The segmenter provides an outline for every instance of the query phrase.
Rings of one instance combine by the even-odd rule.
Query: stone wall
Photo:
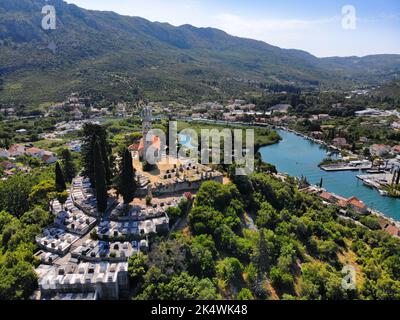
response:
[[[223,175],[218,175],[207,179],[200,180],[193,182],[189,182],[185,181],[183,182],[179,182],[165,186],[156,187],[152,187],[151,191],[153,196],[157,196],[175,193],[178,192],[184,192],[189,191],[198,190],[203,182],[210,181],[215,181],[219,183],[223,183]],[[148,188],[142,188],[136,191],[139,197],[143,197],[147,196],[148,192]]]

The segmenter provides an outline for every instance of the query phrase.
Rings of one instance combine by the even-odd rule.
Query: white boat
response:
[[[384,190],[378,189],[378,190],[380,194],[380,195],[384,196],[388,196],[388,192]]]

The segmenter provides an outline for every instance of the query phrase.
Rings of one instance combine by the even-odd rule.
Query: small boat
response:
[[[384,170],[379,170],[372,169],[365,171],[370,174],[375,174],[384,173]]]
[[[388,196],[388,192],[384,190],[378,189],[378,190],[380,194],[380,195],[384,196]]]

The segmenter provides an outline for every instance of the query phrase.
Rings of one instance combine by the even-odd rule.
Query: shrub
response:
[[[237,300],[254,300],[254,297],[252,293],[249,289],[243,287],[237,296]]]

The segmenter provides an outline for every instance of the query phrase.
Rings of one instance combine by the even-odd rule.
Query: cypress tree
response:
[[[107,198],[108,200],[107,187],[106,174],[102,157],[100,146],[97,141],[94,145],[93,159],[94,161],[93,165],[94,173],[94,181],[96,186],[95,188],[96,192],[97,206],[98,211],[103,215],[107,208]]]
[[[62,172],[59,162],[56,162],[55,171],[55,179],[56,191],[58,192],[62,192],[66,190],[66,185],[63,173]]]
[[[71,152],[67,149],[64,149],[61,154],[63,164],[64,174],[65,180],[70,183],[71,183],[76,174],[76,168],[72,158]]]
[[[257,251],[255,259],[255,264],[257,271],[256,286],[255,291],[258,296],[262,297],[266,295],[266,293],[263,287],[264,277],[265,279],[265,273],[267,272],[269,264],[268,252],[265,238],[264,229],[260,229],[259,234],[259,243],[258,241]]]
[[[131,155],[130,151],[126,148],[123,153],[123,156],[120,165],[120,169],[117,188],[119,194],[123,196],[124,204],[129,204],[134,198],[136,190],[136,186],[135,175],[133,168]]]
[[[93,187],[95,187],[96,182],[94,176],[94,152],[95,144],[98,143],[99,148],[105,172],[106,182],[108,186],[111,182],[112,177],[109,159],[111,151],[111,149],[108,143],[107,132],[102,126],[95,124],[90,123],[86,123],[83,128],[84,134],[83,140],[82,151],[83,174],[90,179]]]

